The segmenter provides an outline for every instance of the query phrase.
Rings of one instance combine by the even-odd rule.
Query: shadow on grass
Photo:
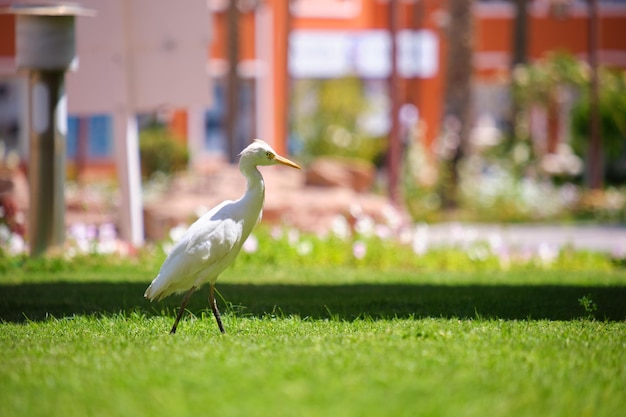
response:
[[[367,317],[375,319],[398,317],[403,318],[414,317],[530,319],[571,320],[590,315],[579,301],[583,297],[598,309],[592,314],[600,320],[621,321],[626,319],[626,286],[604,286],[600,287],[543,285],[516,286],[496,285],[412,285],[408,284],[308,285],[262,285],[218,284],[217,289],[229,303],[229,309],[218,299],[222,312],[240,315],[261,317],[268,314],[296,315],[317,319],[330,317],[345,320]],[[57,282],[13,285],[0,285],[0,320],[7,322],[39,321],[51,316],[59,318],[79,314],[111,314],[139,312],[149,316],[167,314],[173,316],[181,300],[181,296],[172,296],[161,302],[150,303],[142,297],[146,286],[142,283],[72,283]],[[187,309],[195,313],[208,309],[206,286],[192,297]]]

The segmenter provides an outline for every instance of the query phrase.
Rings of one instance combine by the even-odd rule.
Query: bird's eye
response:
[[[274,159],[274,154],[272,152],[268,151],[266,153],[266,157],[270,160]]]

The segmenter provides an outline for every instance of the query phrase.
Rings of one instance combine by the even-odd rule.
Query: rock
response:
[[[374,168],[360,162],[348,163],[342,159],[338,165],[335,158],[325,158],[313,164],[323,173],[318,178],[327,178],[329,173],[336,174],[334,181],[318,182],[313,186],[304,186],[308,176],[302,171],[280,166],[261,168],[265,181],[266,195],[263,213],[263,222],[268,225],[284,225],[304,231],[325,235],[332,232],[332,225],[337,216],[349,217],[355,207],[378,222],[386,222],[383,214],[389,203],[386,197],[369,193],[366,190],[371,187],[374,177]],[[146,237],[150,240],[161,240],[167,238],[171,228],[180,224],[188,225],[196,219],[202,212],[227,199],[233,200],[239,198],[245,190],[245,180],[236,165],[225,164],[219,167],[213,167],[210,173],[198,175],[182,175],[174,179],[166,189],[144,202],[144,216]]]
[[[316,158],[309,167],[306,173],[306,185],[349,188],[359,192],[364,192],[371,189],[375,176],[375,169],[374,165],[365,161],[353,159],[343,159],[327,157]]]

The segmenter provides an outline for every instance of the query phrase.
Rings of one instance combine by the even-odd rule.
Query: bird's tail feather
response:
[[[146,290],[143,296],[151,301],[152,301],[156,299],[158,300],[162,298],[163,296],[162,291],[164,289],[157,285],[157,281],[159,277],[158,275],[152,282]]]
[[[151,283],[150,285],[146,290],[144,294],[144,298],[148,299],[152,301],[154,297],[153,292],[153,288]]]

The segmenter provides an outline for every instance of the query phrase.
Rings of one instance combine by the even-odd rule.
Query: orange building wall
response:
[[[386,29],[389,23],[388,2],[379,0],[362,0],[358,15],[351,19],[298,17],[292,15],[290,20],[286,9],[288,2],[284,0],[265,0],[264,4],[273,11],[274,29],[271,39],[275,55],[273,65],[275,71],[272,80],[274,87],[275,109],[272,122],[277,133],[277,151],[284,152],[286,143],[288,104],[287,44],[289,31],[295,29],[318,29],[353,30]],[[438,72],[433,78],[404,80],[401,84],[400,96],[403,101],[414,103],[420,110],[420,116],[427,124],[427,143],[433,143],[438,135],[443,105],[445,71],[448,40],[444,28],[440,26],[445,20],[445,3],[440,0],[421,0],[417,2],[400,2],[399,28],[431,29],[439,39],[439,59]],[[550,50],[565,50],[583,57],[587,56],[588,42],[588,20],[585,7],[579,9],[564,18],[558,18],[529,9],[528,30],[528,52],[531,59],[541,58]],[[484,78],[495,77],[507,77],[512,39],[512,10],[505,7],[503,13],[476,13],[475,30],[475,59],[487,55],[500,59],[499,67],[479,66],[475,71],[475,76]],[[603,9],[601,4],[600,19],[600,61],[626,68],[626,7],[613,6]],[[241,14],[239,30],[240,60],[252,60],[256,58],[255,44],[255,14],[251,11]],[[213,14],[213,41],[208,49],[211,59],[225,59],[228,45],[226,36],[227,28],[226,15],[223,11]],[[0,57],[15,56],[15,22],[12,16],[0,15]],[[173,125],[174,130],[183,134],[186,130],[186,119],[184,114],[176,114]],[[480,10],[489,10],[489,4],[481,3]]]
[[[254,39],[255,35],[255,21],[253,13],[245,13],[241,15],[239,27],[240,38],[239,47],[239,55],[241,60],[249,60],[254,59],[256,55],[255,48],[255,43]]]
[[[625,54],[626,54],[626,16],[621,16],[619,17],[607,17],[602,20],[600,26],[600,44],[602,49],[609,50],[618,50]]]
[[[3,28],[0,32],[0,57],[15,57],[15,17],[11,15],[0,14],[0,28]]]
[[[414,21],[404,22],[404,27],[412,26],[418,29],[425,29],[434,32],[439,40],[438,63],[438,71],[434,77],[425,79],[417,78],[412,81],[413,87],[412,95],[413,99],[408,101],[416,105],[419,110],[423,128],[425,128],[424,135],[424,144],[428,149],[433,146],[439,134],[439,128],[441,124],[445,84],[445,72],[447,60],[448,39],[436,16],[441,13],[441,2],[434,0],[425,0],[422,5],[422,9],[417,11],[412,8],[403,12],[407,17],[412,16]]]
[[[430,17],[441,8],[441,2],[437,0],[424,0],[420,6],[419,14],[412,4],[402,2],[398,15],[398,23],[399,29],[413,28],[420,28],[432,30],[438,34],[440,44],[439,63],[439,73],[431,79],[417,79],[404,80],[401,84],[399,95],[403,102],[415,104],[420,110],[420,117],[427,124],[426,141],[428,145],[433,143],[437,135],[443,96],[443,72],[445,61],[446,39],[441,35],[436,20]],[[317,18],[292,16],[288,29],[353,30],[387,29],[389,25],[388,5],[384,2],[368,0],[363,0],[358,15],[350,19],[338,18]],[[275,48],[281,55],[276,57],[274,64],[275,69],[283,68],[283,75],[275,74],[274,81],[276,88],[275,96],[279,100],[276,104],[275,124],[277,132],[284,131],[280,139],[283,143],[278,146],[277,152],[286,146],[286,121],[288,113],[286,109],[289,104],[287,100],[287,88],[284,83],[288,76],[286,69],[287,58],[286,41],[288,34],[286,31],[275,35]],[[279,0],[272,0],[268,2],[274,9],[277,4],[284,4]],[[216,57],[222,57],[225,52],[219,51],[213,51]],[[276,21],[278,29],[288,27],[281,22]],[[255,43],[253,37],[246,37],[245,42]],[[285,12],[284,8],[275,18],[282,18]],[[217,19],[224,19],[224,15],[219,15]],[[215,27],[223,28],[223,24]]]
[[[511,33],[512,27],[511,21],[507,19],[495,18],[483,18],[477,20],[475,23],[475,47],[477,52],[488,51],[511,51],[512,35]]]
[[[536,18],[531,21],[530,27],[529,53],[532,58],[541,58],[547,52],[553,50],[567,51],[575,54],[586,52],[588,47],[588,26],[587,19],[574,18],[566,19],[547,18]]]
[[[227,39],[226,35],[227,31],[227,23],[225,13],[213,13],[213,20],[212,24],[214,36],[212,41],[209,47],[209,56],[212,58],[220,57],[221,58],[225,58],[227,54]]]
[[[281,154],[286,154],[287,150],[289,103],[289,92],[288,88],[289,84],[288,63],[288,37],[292,21],[288,20],[288,2],[281,0],[268,0],[268,3],[272,9],[275,17],[278,17],[274,21],[274,33],[272,38],[274,55],[273,72],[274,98],[273,120],[274,118],[274,147],[277,152]]]

